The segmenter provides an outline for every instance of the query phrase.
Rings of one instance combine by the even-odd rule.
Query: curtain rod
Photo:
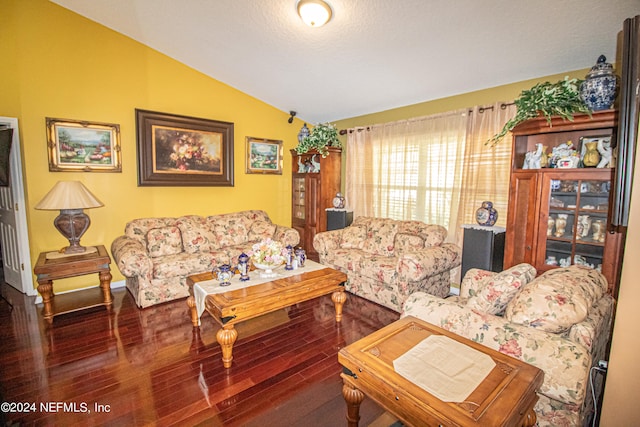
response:
[[[359,132],[365,130],[369,131],[371,129],[369,126],[356,129],[343,129],[339,130],[339,135],[345,135],[351,133],[355,131]],[[483,113],[487,110],[494,110],[493,104],[488,106],[482,106],[478,108],[478,113]],[[515,105],[515,102],[511,102],[507,103],[500,103],[500,109],[505,110],[508,106]],[[474,111],[470,108],[467,112],[471,113]]]

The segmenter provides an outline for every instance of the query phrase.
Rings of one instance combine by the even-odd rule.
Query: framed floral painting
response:
[[[50,118],[46,117],[46,121],[49,162],[49,170],[53,172],[70,171],[81,172],[121,172],[120,127],[116,124],[93,122],[78,120]]]
[[[247,154],[246,161],[246,173],[251,174],[282,174],[283,158],[283,142],[279,140],[264,139],[260,138],[246,137],[246,150]]]
[[[234,186],[233,156],[234,123],[136,109],[138,165],[138,186]]]

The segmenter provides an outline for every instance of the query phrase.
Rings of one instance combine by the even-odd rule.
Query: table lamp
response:
[[[69,240],[70,245],[60,251],[66,254],[80,254],[85,252],[86,248],[80,245],[80,239],[90,225],[90,219],[83,211],[83,209],[94,208],[103,206],[103,203],[96,198],[80,181],[59,181],[35,207],[35,209],[46,210],[60,210],[60,214],[54,219],[54,226],[63,236]]]

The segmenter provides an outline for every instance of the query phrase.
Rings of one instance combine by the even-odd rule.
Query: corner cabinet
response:
[[[523,169],[527,152],[536,152],[537,144],[543,144],[550,159],[554,148],[570,143],[580,158],[585,143],[602,139],[614,142],[617,125],[617,115],[615,109],[593,113],[592,117],[585,115],[576,115],[573,121],[565,121],[560,118],[553,118],[550,124],[542,117],[530,120],[513,129],[512,161],[504,263],[506,268],[525,262],[533,265],[540,274],[556,267],[577,264],[585,264],[602,271],[609,284],[609,290],[615,297],[617,290],[625,235],[609,226],[609,213],[614,175],[613,168],[579,167],[545,167],[537,169]],[[572,163],[566,160],[565,165]]]
[[[300,244],[310,260],[318,261],[318,254],[313,247],[314,236],[319,232],[326,231],[327,223],[327,215],[325,209],[333,207],[332,201],[336,194],[340,192],[341,182],[341,161],[342,149],[329,146],[329,155],[324,158],[314,150],[303,154],[298,154],[295,150],[291,150],[293,175],[292,180],[292,227],[300,233]]]

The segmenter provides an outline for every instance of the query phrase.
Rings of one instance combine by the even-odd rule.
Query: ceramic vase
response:
[[[587,75],[580,87],[580,96],[583,101],[591,110],[595,111],[606,110],[612,107],[616,97],[617,85],[617,77],[613,72],[613,68],[611,64],[606,62],[606,57],[602,54],[598,59],[596,64]]]
[[[555,237],[561,237],[565,234],[565,230],[567,222],[568,215],[566,214],[558,214],[558,216],[556,220],[555,219],[555,224],[556,230],[554,234]]]
[[[588,142],[584,145],[586,146],[586,150],[583,157],[583,163],[584,167],[596,167],[600,161],[600,155],[597,149],[597,142]]]
[[[598,219],[593,221],[592,226],[593,233],[592,238],[593,240],[598,242],[603,243],[605,239],[605,222],[602,220]]]
[[[552,236],[554,227],[555,225],[555,220],[553,217],[549,217],[548,220],[547,232],[547,236]]]

